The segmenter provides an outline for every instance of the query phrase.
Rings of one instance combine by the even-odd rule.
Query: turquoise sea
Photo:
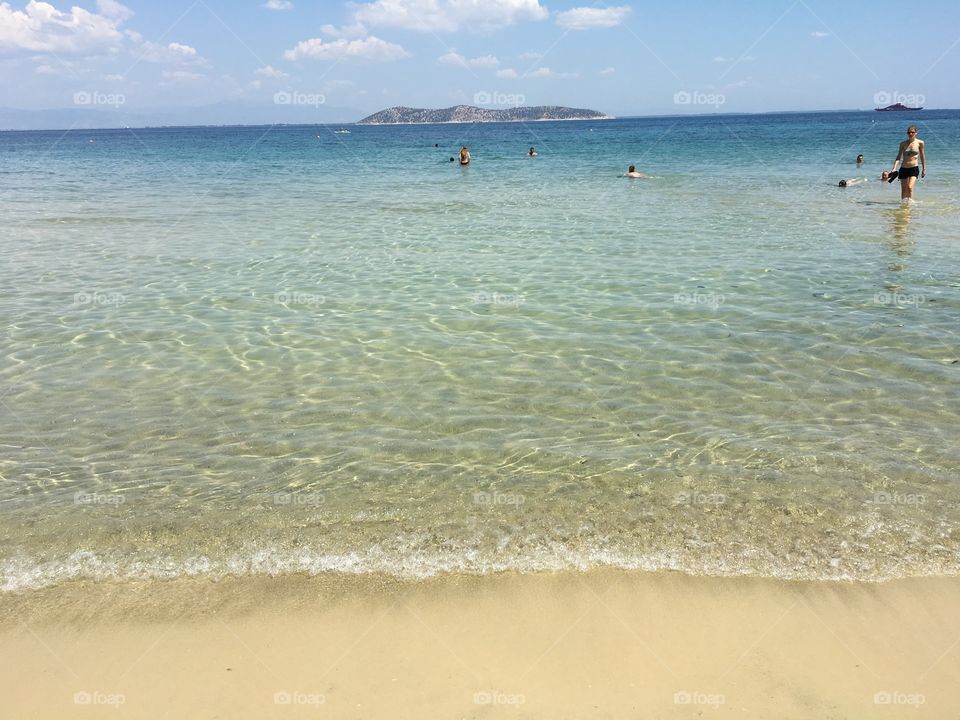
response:
[[[611,566],[708,574],[869,580],[960,572],[960,111],[783,114],[476,125],[178,128],[0,133],[0,587],[8,593],[86,579],[383,571],[402,576]],[[898,188],[878,181],[912,122],[926,142],[929,168],[912,205],[900,205]],[[475,162],[463,169],[448,159],[468,145]],[[631,162],[657,179],[622,178]],[[839,178],[870,177],[864,186],[839,189]]]

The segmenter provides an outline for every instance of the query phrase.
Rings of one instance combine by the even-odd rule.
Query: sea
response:
[[[580,571],[603,567],[708,575],[868,581],[960,574],[960,110],[912,113],[841,112],[667,117],[499,124],[189,127],[0,132],[0,593],[25,593],[66,583],[378,572],[417,581],[444,573]],[[880,182],[910,124],[917,124],[930,163],[911,203],[901,203],[899,184]],[[652,179],[624,178],[629,163]],[[867,183],[840,189],[839,179],[868,178]],[[473,163],[450,162],[466,145]]]

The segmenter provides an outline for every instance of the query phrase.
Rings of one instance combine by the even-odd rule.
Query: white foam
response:
[[[523,555],[488,555],[476,550],[459,553],[411,551],[374,546],[361,551],[338,554],[302,548],[293,552],[264,546],[219,559],[202,555],[179,559],[167,556],[112,557],[80,549],[61,559],[40,561],[22,555],[0,561],[0,591],[13,592],[42,588],[77,579],[100,581],[170,579],[179,577],[280,576],[297,573],[316,575],[327,573],[380,573],[410,580],[424,580],[444,573],[491,574],[504,572],[583,571],[602,567],[651,572],[674,571],[691,575],[772,577],[781,579],[883,581],[898,577],[960,574],[960,566],[944,567],[932,562],[926,564],[902,558],[885,564],[829,556],[814,562],[789,564],[765,552],[746,552],[736,559],[724,560],[676,551],[651,554],[637,554],[601,547],[575,548],[559,543],[549,543]]]

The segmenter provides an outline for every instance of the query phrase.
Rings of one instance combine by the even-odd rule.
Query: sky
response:
[[[898,101],[930,108],[960,108],[960,3],[950,0],[906,3],[883,0],[679,0],[675,2],[560,0],[352,0],[74,0],[77,4],[15,0],[0,3],[0,107],[30,110],[66,109],[202,118],[204,106],[228,107],[236,122],[284,121],[294,111],[302,117],[348,121],[396,104],[413,107],[559,105],[593,109],[619,116],[697,113],[865,109]]]

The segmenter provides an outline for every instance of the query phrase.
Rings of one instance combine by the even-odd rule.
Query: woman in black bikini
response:
[[[898,174],[901,184],[901,200],[912,199],[914,187],[918,177],[925,177],[925,169],[926,165],[924,141],[917,138],[917,126],[910,126],[907,130],[908,139],[900,143],[898,153],[891,170],[897,170],[897,163],[901,162]]]

